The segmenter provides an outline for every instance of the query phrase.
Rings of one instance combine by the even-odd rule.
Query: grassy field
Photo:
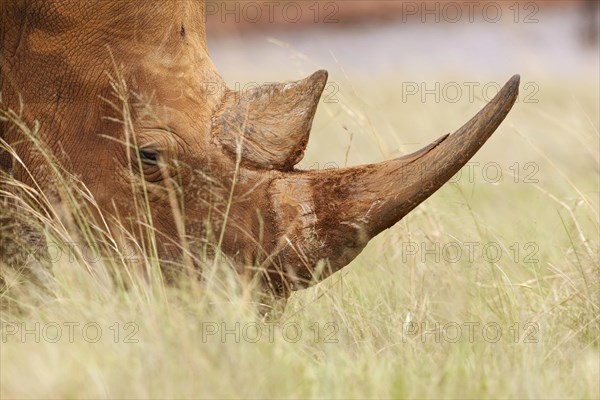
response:
[[[95,262],[84,250],[64,244],[77,241],[68,225],[54,217],[42,221],[47,237],[60,245],[43,289],[3,265],[2,273],[9,287],[3,293],[0,387],[0,398],[328,398],[600,398],[599,339],[600,334],[599,193],[599,108],[597,85],[537,81],[527,89],[502,127],[459,175],[393,228],[376,238],[350,266],[313,288],[293,294],[284,311],[266,323],[257,316],[252,288],[244,287],[227,265],[210,262],[206,281],[198,282],[181,277],[179,284],[165,285],[153,260],[140,258],[136,264],[112,257]],[[485,103],[479,95],[454,102],[409,96],[403,100],[400,83],[381,78],[367,81],[337,81],[339,91],[320,108],[303,168],[324,168],[328,162],[340,166],[379,161],[407,153],[460,126]],[[463,77],[451,77],[444,82],[469,82]],[[523,85],[532,81],[523,75]]]

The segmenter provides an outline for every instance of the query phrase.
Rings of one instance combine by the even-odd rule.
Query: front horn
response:
[[[320,171],[308,171],[284,174],[274,182],[271,188],[272,204],[277,218],[279,267],[276,273],[279,282],[290,283],[292,289],[301,287],[314,280],[313,269],[320,260],[329,260],[330,268],[325,275],[332,273],[349,263],[360,253],[370,239],[392,226],[437,190],[464,166],[489,138],[505,118],[517,99],[520,80],[519,74],[511,78],[494,98],[473,118],[453,134],[444,136],[428,146],[412,154],[386,162],[336,170]]]

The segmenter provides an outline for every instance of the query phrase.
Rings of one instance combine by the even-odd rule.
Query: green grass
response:
[[[93,264],[82,253],[54,262],[43,286],[29,284],[27,275],[17,275],[13,264],[1,270],[8,287],[3,293],[0,398],[183,398],[187,397],[230,398],[296,397],[329,398],[401,397],[430,398],[600,398],[599,342],[600,318],[598,109],[597,86],[573,87],[568,83],[539,82],[538,103],[519,102],[496,134],[472,160],[473,180],[464,174],[456,183],[448,184],[397,225],[375,239],[352,264],[314,288],[295,293],[276,320],[264,323],[257,316],[253,289],[243,286],[227,264],[208,263],[210,279],[199,282],[181,275],[175,284],[165,285],[153,258],[140,246],[139,263],[113,256],[124,252],[108,231],[71,229],[58,212],[47,217],[29,202],[29,218],[38,220],[50,242],[88,241],[111,256]],[[458,127],[484,104],[482,100],[423,104],[417,97],[403,104],[393,80],[384,79],[340,84],[339,104],[322,104],[303,167],[332,162],[340,166],[379,161],[411,151]],[[502,180],[485,179],[482,167],[493,164],[503,170]],[[74,227],[86,226],[85,212],[75,207]],[[23,327],[41,333],[38,344],[33,333],[21,338]],[[482,252],[484,247],[503,250],[500,257]],[[56,332],[56,323],[63,329],[59,342],[51,343]],[[77,323],[71,344],[67,323]],[[97,326],[103,330],[98,342],[92,343]],[[84,324],[89,324],[87,340],[82,331]],[[257,326],[263,334],[255,343]],[[230,331],[222,338],[222,327]]]

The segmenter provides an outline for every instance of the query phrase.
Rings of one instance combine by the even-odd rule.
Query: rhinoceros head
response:
[[[453,176],[477,151],[501,123],[513,105],[518,92],[519,76],[512,77],[498,95],[479,113],[454,134],[444,136],[414,154],[382,163],[327,171],[302,171],[294,168],[304,155],[316,109],[328,75],[322,70],[299,82],[267,84],[241,94],[227,89],[208,55],[205,35],[203,1],[173,1],[136,3],[118,0],[105,2],[37,1],[3,1],[0,19],[2,55],[1,88],[5,105],[17,109],[23,104],[22,115],[26,122],[40,121],[39,133],[69,169],[89,187],[102,210],[125,219],[131,216],[134,232],[140,197],[147,200],[162,257],[178,254],[180,243],[216,245],[243,267],[260,266],[265,272],[265,279],[277,292],[297,288],[312,282],[314,267],[321,261],[329,262],[320,279],[353,261],[372,237],[395,224]],[[12,166],[16,178],[50,185],[39,154],[20,136],[17,129],[6,125],[1,136],[15,148],[31,171],[31,175],[18,165]]]

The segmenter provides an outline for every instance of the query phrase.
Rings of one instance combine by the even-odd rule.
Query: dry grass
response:
[[[352,265],[314,288],[295,294],[276,322],[263,323],[257,316],[252,289],[243,286],[227,264],[207,263],[208,278],[200,282],[182,274],[174,285],[165,285],[152,250],[137,242],[135,260],[118,239],[122,234],[106,226],[91,226],[81,199],[90,195],[62,171],[55,169],[69,212],[41,201],[36,187],[19,189],[18,212],[64,253],[52,263],[30,264],[44,284],[34,285],[12,265],[2,265],[2,275],[7,285],[3,293],[0,389],[1,398],[258,398],[269,397],[354,398],[375,397],[458,398],[599,398],[600,290],[598,199],[598,99],[593,87],[576,88],[566,100],[562,95],[567,83],[553,86],[540,82],[539,103],[518,103],[503,126],[471,163],[473,180],[466,175],[446,186],[396,226],[375,239]],[[325,104],[315,124],[315,134],[303,166],[333,162],[339,165],[376,161],[410,151],[459,125],[483,103],[423,104],[415,98],[399,107],[398,88],[384,80],[342,85],[338,104]],[[95,261],[83,250],[87,245],[105,256]],[[35,127],[20,127],[35,140]],[[502,169],[502,180],[494,181],[497,165]],[[3,111],[0,118],[19,119]],[[74,248],[66,243],[84,244]]]

